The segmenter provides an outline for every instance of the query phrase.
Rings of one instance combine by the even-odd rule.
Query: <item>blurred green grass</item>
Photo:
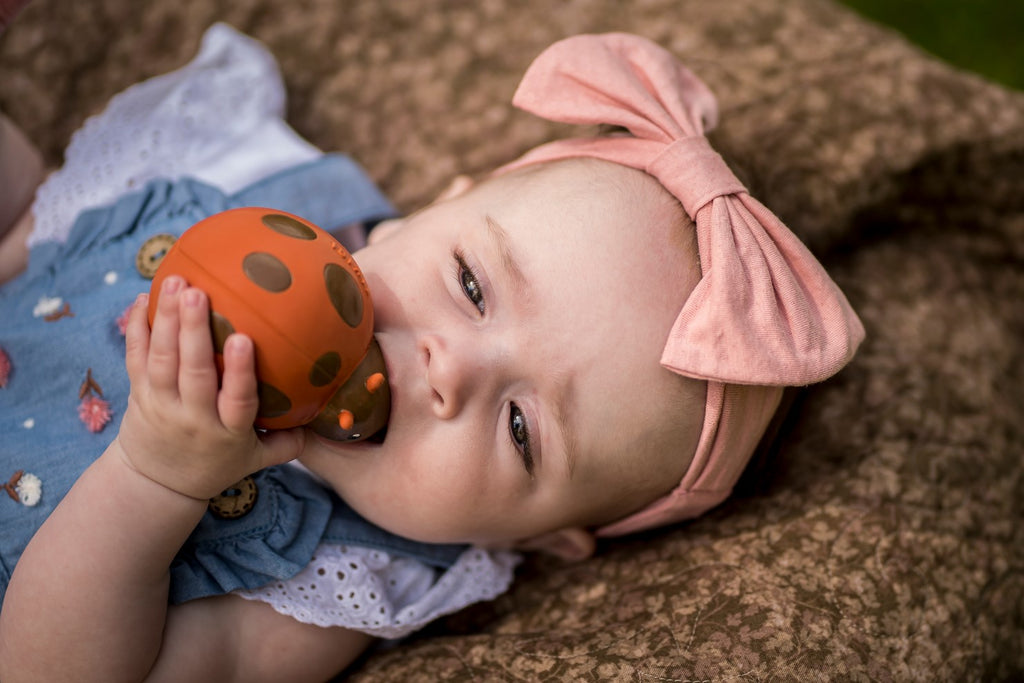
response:
[[[992,80],[1024,91],[1024,0],[841,0],[844,4],[866,17],[895,29],[925,50],[956,66],[978,73]]]

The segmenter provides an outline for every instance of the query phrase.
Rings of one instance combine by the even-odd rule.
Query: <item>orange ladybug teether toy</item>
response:
[[[168,250],[152,279],[148,321],[153,322],[160,283],[174,273],[206,292],[210,301],[211,323],[218,367],[221,372],[223,343],[232,332],[243,332],[254,340],[260,406],[256,426],[268,429],[282,429],[305,425],[326,438],[350,441],[368,438],[385,428],[390,412],[390,393],[383,356],[373,336],[373,309],[366,281],[349,252],[328,233],[296,215],[265,208],[238,208],[215,214],[191,226]]]

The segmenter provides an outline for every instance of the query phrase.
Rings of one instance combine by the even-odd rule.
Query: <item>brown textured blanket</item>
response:
[[[712,138],[758,196],[803,237],[842,285],[867,326],[868,339],[852,365],[834,380],[803,393],[776,452],[745,476],[742,495],[697,522],[631,539],[605,543],[594,560],[571,566],[531,557],[511,593],[437,623],[399,648],[372,653],[353,669],[353,680],[896,680],[1008,680],[1024,678],[1024,362],[1024,97],[947,67],[826,0],[702,0],[449,1],[100,0],[86,3],[34,0],[0,41],[0,108],[27,130],[55,164],[72,130],[120,88],[186,62],[207,25],[221,19],[265,42],[279,59],[290,92],[289,117],[294,127],[321,147],[347,151],[359,160],[403,209],[414,209],[458,172],[480,173],[563,130],[512,110],[506,102],[529,59],[555,39],[577,32],[624,30],[646,35],[674,51],[714,88],[722,106],[722,127]]]

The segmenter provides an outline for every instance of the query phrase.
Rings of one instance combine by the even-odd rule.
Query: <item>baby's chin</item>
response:
[[[345,462],[351,456],[331,451],[326,451],[315,446],[306,448],[302,455],[288,464],[307,473],[323,486],[332,490],[338,495],[344,498],[344,491],[334,484],[334,480],[344,480],[350,478]]]

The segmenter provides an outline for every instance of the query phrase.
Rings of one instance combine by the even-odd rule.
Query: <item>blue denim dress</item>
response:
[[[0,494],[0,600],[27,542],[88,465],[102,453],[115,435],[127,402],[129,384],[124,366],[124,338],[117,321],[139,293],[149,289],[149,283],[136,268],[137,253],[150,236],[165,233],[177,236],[202,218],[233,207],[260,206],[296,213],[329,230],[354,222],[371,222],[394,215],[394,209],[355,163],[341,155],[328,155],[312,162],[282,171],[231,196],[196,180],[154,181],[108,207],[82,212],[65,243],[41,243],[32,250],[27,272],[0,288],[0,347],[10,364],[5,387],[0,388],[0,483],[9,495]],[[258,494],[250,512],[233,520],[206,514],[171,566],[171,601],[175,603],[290,578],[307,565],[321,541],[360,545],[410,557],[440,568],[450,567],[464,547],[422,544],[394,536],[361,519],[332,492],[299,468],[281,465],[253,475]],[[107,402],[112,419],[96,432],[99,422],[79,415],[83,397]],[[25,491],[32,477],[41,482],[41,497]]]

